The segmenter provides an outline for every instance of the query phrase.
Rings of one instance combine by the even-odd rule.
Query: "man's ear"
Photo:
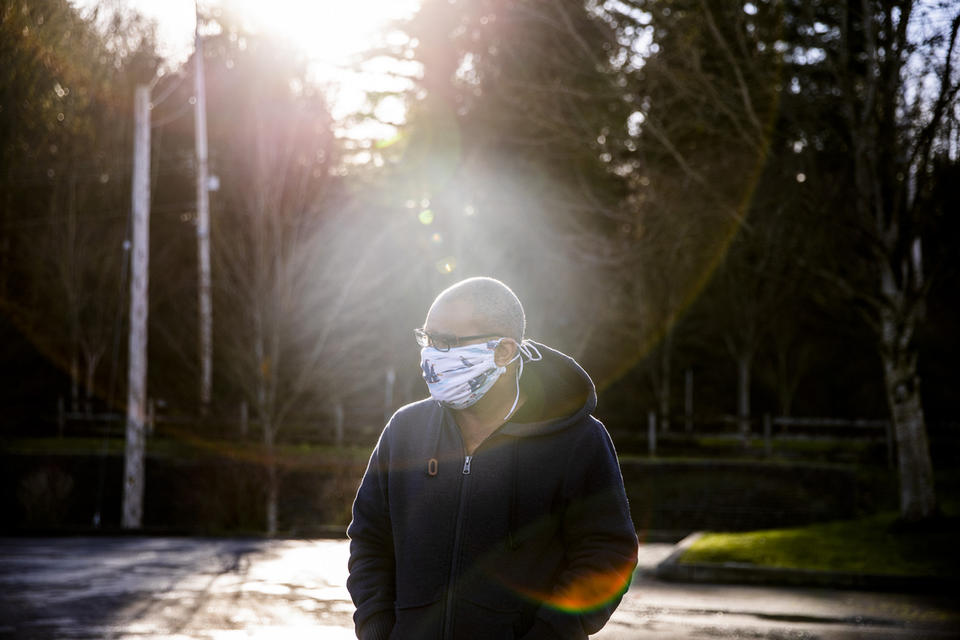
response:
[[[504,366],[517,356],[519,345],[514,339],[504,337],[494,351],[495,357],[495,364],[498,366]]]

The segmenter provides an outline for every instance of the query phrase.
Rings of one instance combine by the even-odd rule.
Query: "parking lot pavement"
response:
[[[353,637],[351,616],[353,609],[346,587],[347,542],[342,540],[285,540],[128,537],[96,538],[0,538],[0,639],[213,640],[299,638],[340,640]],[[670,552],[670,544],[641,546],[640,572],[608,626],[594,638],[605,640],[660,638],[768,638],[801,640],[863,638],[960,638],[960,619],[953,600],[945,597],[806,589],[670,584],[654,580],[645,573]]]
[[[166,538],[83,538],[7,539],[0,542],[0,589],[5,594],[0,609],[0,638],[149,639],[318,638],[352,638],[352,604],[346,589],[346,546],[344,541]]]

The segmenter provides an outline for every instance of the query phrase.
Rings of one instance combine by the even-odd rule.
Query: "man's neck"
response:
[[[500,379],[481,400],[469,408],[453,412],[462,437],[467,455],[472,455],[482,442],[507,421],[508,415],[516,400],[516,406],[514,412],[521,407],[526,397],[521,392],[519,400],[517,400],[516,373],[511,371]]]

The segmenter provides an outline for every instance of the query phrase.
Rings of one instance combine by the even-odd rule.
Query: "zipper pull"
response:
[[[472,456],[466,456],[464,465],[462,473],[465,475],[470,475]]]

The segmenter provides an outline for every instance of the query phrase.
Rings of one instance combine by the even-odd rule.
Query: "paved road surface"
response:
[[[119,538],[0,538],[0,639],[129,640],[352,639],[352,605],[345,587],[347,547],[341,540],[281,540],[123,537]],[[953,598],[824,590],[665,584],[640,575],[598,640],[740,638],[799,640],[866,638],[960,638],[960,614]],[[649,544],[642,547],[641,568],[650,568],[669,553],[671,545]]]

